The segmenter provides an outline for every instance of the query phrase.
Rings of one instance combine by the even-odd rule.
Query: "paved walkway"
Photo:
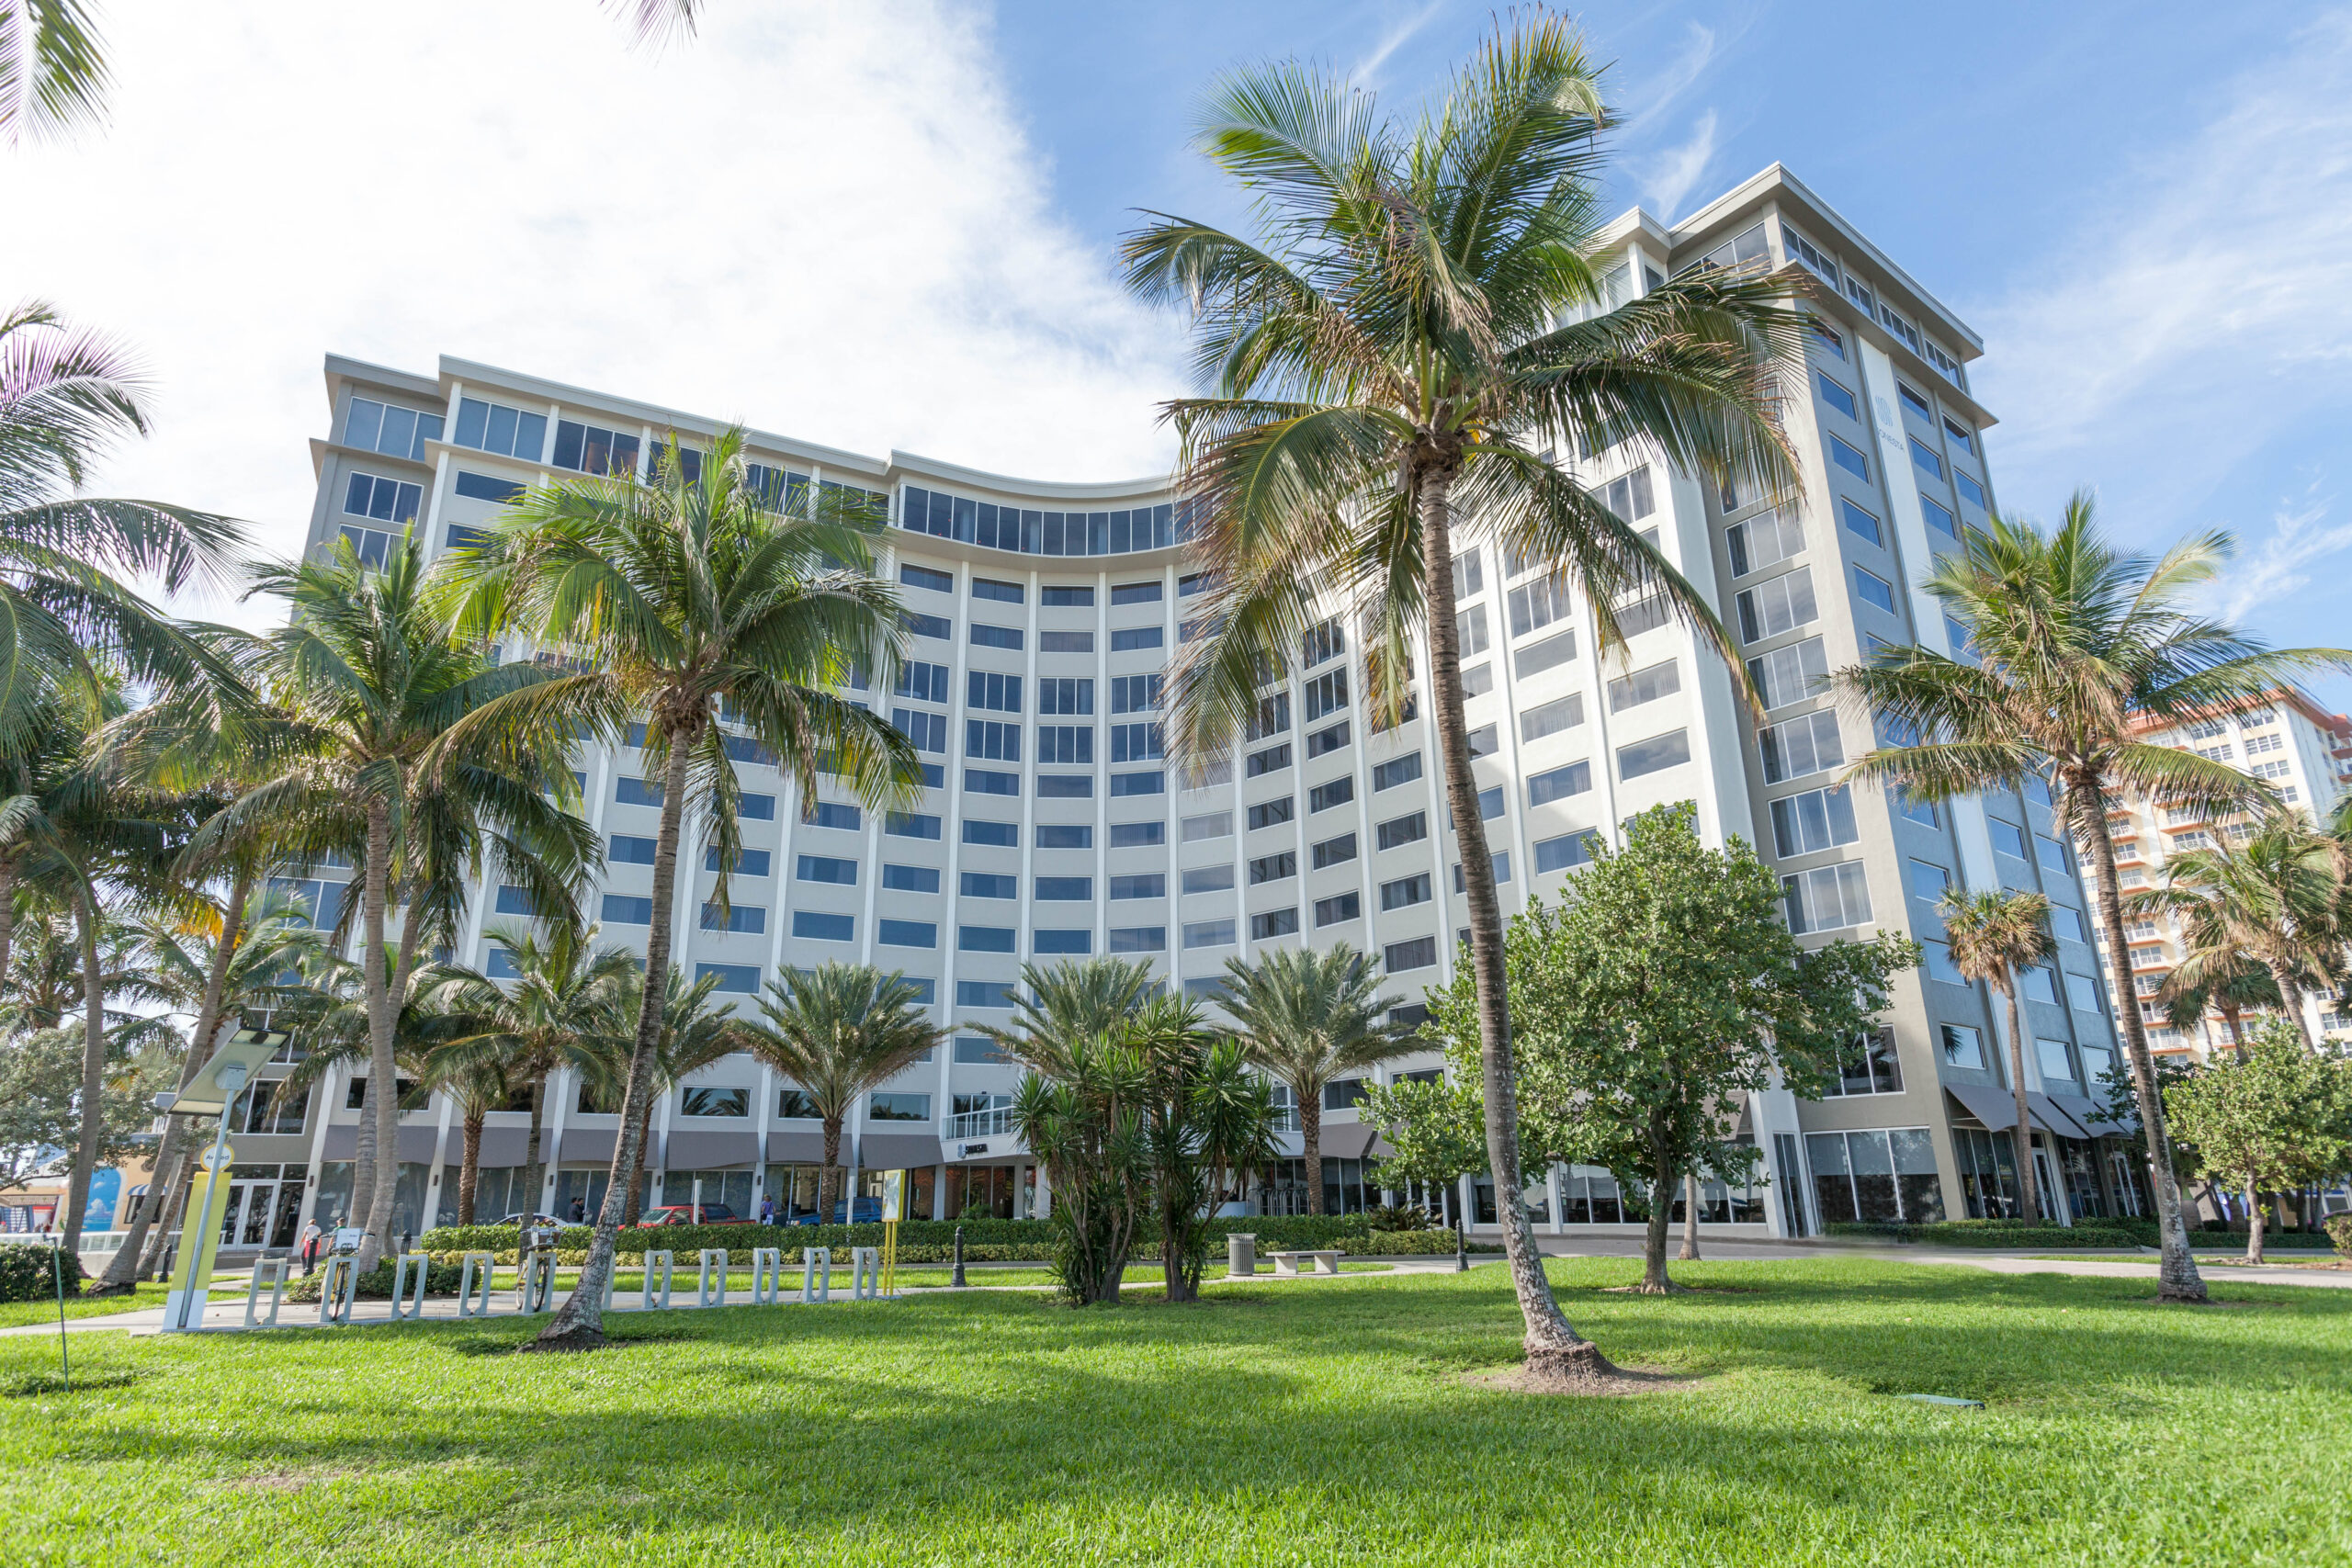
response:
[[[1804,1258],[1859,1257],[1902,1263],[1970,1267],[2004,1274],[2059,1273],[2074,1276],[2155,1280],[2158,1269],[2154,1255],[2102,1253],[2065,1258],[1912,1247],[1873,1247],[1743,1240],[1702,1243],[1707,1259],[1781,1260]],[[2327,1289],[2352,1289],[2352,1271],[2199,1263],[2200,1275],[2210,1283],[2276,1284]],[[1553,1257],[1640,1257],[1639,1237],[1538,1237],[1543,1252]],[[68,1319],[67,1332],[119,1331],[143,1336],[161,1332],[163,1311],[157,1307],[108,1315]],[[243,1332],[245,1302],[243,1294],[214,1293],[203,1332]],[[1389,1259],[1389,1273],[1452,1273],[1455,1264],[1450,1256]],[[990,1266],[967,1266],[967,1292],[1034,1292],[1046,1288],[1039,1284],[991,1285],[985,1282]],[[281,1309],[277,1327],[320,1328],[316,1305],[288,1303]],[[356,1303],[350,1327],[394,1322],[388,1301]],[[455,1321],[459,1316],[455,1297],[430,1297],[423,1303],[425,1321]],[[1243,1279],[1252,1283],[1363,1279],[1366,1274],[1276,1276],[1263,1271]],[[0,1328],[0,1337],[55,1335],[58,1325],[54,1322]],[[491,1318],[517,1317],[510,1285],[494,1296]],[[617,1292],[614,1313],[622,1317],[634,1314],[635,1290]],[[669,1310],[697,1311],[690,1279]],[[948,1286],[909,1286],[901,1296],[962,1293]],[[1498,1254],[1472,1254],[1473,1269],[1500,1265]],[[750,1305],[749,1289],[730,1290],[726,1305]],[[836,1288],[828,1305],[855,1305],[846,1288]],[[786,1292],[784,1306],[798,1307],[797,1280]],[[1203,1280],[1205,1288],[1241,1281],[1220,1277]]]

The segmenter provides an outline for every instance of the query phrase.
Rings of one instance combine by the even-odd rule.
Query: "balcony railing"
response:
[[[950,1143],[1009,1135],[1014,1131],[1012,1108],[1007,1105],[945,1117],[943,1126],[943,1140]]]

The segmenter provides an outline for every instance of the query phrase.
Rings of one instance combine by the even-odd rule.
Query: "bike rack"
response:
[[[351,1321],[356,1291],[356,1259],[353,1256],[338,1254],[327,1258],[322,1277],[319,1318],[320,1325],[348,1325]]]
[[[486,1317],[491,1314],[496,1255],[486,1251],[465,1252],[462,1261],[461,1287],[458,1303],[458,1313],[460,1317]]]
[[[854,1278],[853,1282],[853,1300],[868,1301],[879,1299],[881,1275],[880,1248],[869,1247],[853,1247]]]
[[[248,1294],[244,1318],[245,1326],[277,1326],[279,1311],[289,1275],[291,1259],[288,1256],[263,1259],[255,1265]],[[257,1312],[261,1291],[266,1279],[273,1287],[266,1323],[257,1323]]]
[[[723,1306],[727,1304],[729,1253],[725,1248],[706,1248],[700,1250],[697,1286],[697,1307]],[[716,1267],[714,1282],[714,1258]]]
[[[392,1320],[421,1320],[424,1314],[424,1298],[429,1273],[430,1258],[423,1252],[401,1255],[395,1261],[391,1306]],[[413,1274],[413,1291],[409,1287]]]
[[[753,1304],[778,1304],[782,1302],[783,1269],[781,1261],[781,1249],[774,1247],[761,1247],[753,1249],[753,1279],[752,1286],[752,1298]]]
[[[803,1304],[830,1303],[830,1280],[832,1262],[831,1247],[803,1247],[804,1269],[799,1300]]]
[[[661,1273],[659,1308],[666,1310],[672,1306],[673,1251],[665,1249],[645,1253],[640,1310],[649,1311],[657,1309],[653,1272],[658,1262]]]
[[[558,1265],[554,1252],[547,1249],[535,1249],[521,1254],[516,1291],[516,1312],[529,1314],[551,1310]]]

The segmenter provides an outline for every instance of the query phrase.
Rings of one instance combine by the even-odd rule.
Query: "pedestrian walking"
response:
[[[301,1237],[300,1247],[304,1277],[311,1277],[322,1242],[322,1230],[315,1219],[306,1226]]]

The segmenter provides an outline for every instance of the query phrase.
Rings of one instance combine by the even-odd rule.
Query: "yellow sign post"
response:
[[[905,1196],[905,1171],[894,1170],[885,1173],[882,1203],[885,1232],[881,1294],[884,1299],[895,1299],[895,1269],[898,1230]]]

